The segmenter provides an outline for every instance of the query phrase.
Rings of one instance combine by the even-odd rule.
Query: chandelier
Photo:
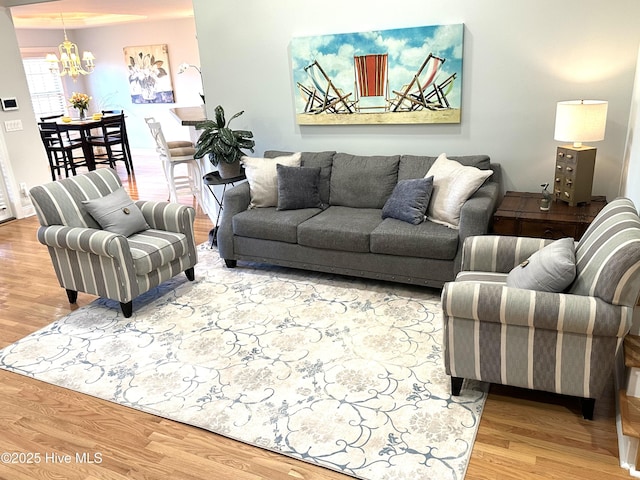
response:
[[[92,73],[95,67],[94,62],[95,58],[90,51],[84,51],[81,58],[76,44],[68,40],[63,18],[61,13],[61,17],[64,34],[64,41],[58,46],[59,52],[59,57],[54,53],[47,54],[45,60],[50,62],[50,70],[53,72],[58,72],[60,76],[69,75],[75,82],[79,75],[86,75]]]

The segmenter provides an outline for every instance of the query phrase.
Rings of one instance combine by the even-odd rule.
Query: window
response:
[[[52,73],[49,68],[49,64],[44,56],[38,57],[22,58],[34,111],[37,118],[45,116],[67,113],[65,94],[60,76]]]

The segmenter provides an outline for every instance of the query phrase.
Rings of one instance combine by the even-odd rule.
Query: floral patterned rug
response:
[[[215,251],[201,245],[195,283],[180,275],[134,301],[134,315],[124,319],[116,302],[99,299],[0,351],[0,368],[191,425],[360,478],[374,480],[463,479],[486,396],[484,384],[467,383],[460,397],[450,397],[449,380],[443,369],[441,342],[441,314],[438,290],[257,265],[226,269]]]

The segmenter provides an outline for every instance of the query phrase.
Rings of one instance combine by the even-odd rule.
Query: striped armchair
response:
[[[506,285],[506,278],[509,271],[551,240],[501,236],[481,236],[468,238],[464,244],[462,270],[454,281],[445,285],[442,292],[444,357],[446,372],[451,376],[452,394],[458,396],[465,378],[581,397],[583,417],[592,420],[595,401],[611,377],[617,353],[631,324],[640,289],[640,221],[631,200],[618,198],[607,205],[593,221],[576,247],[576,279],[564,293],[555,293],[511,288]]]
[[[70,303],[76,303],[78,290],[120,302],[124,317],[131,317],[133,299],[179,273],[184,271],[189,280],[194,280],[194,265],[198,262],[193,227],[196,211],[191,207],[174,203],[143,201],[135,202],[151,228],[127,237],[101,229],[99,225],[87,212],[82,202],[109,194],[122,186],[116,171],[104,168],[32,188],[30,192],[40,224],[37,234],[38,240],[48,248],[60,286],[66,289]]]

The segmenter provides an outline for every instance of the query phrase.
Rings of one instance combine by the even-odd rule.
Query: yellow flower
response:
[[[85,110],[89,108],[88,107],[91,97],[84,93],[73,92],[72,96],[69,99],[70,104],[73,108]]]

